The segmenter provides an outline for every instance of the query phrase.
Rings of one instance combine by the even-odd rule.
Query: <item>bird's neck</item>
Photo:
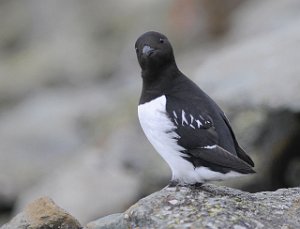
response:
[[[148,88],[154,88],[158,87],[161,88],[165,82],[167,82],[166,83],[180,75],[180,72],[176,64],[174,64],[176,63],[165,66],[164,68],[154,68],[143,70],[142,69],[143,86],[144,86]]]
[[[178,78],[182,75],[176,64],[174,63],[162,69],[149,71],[149,70],[142,70],[143,86],[141,99],[145,100],[143,101],[139,101],[142,102],[146,102],[151,100],[152,99],[160,96],[167,93],[167,92],[172,86],[172,82]]]

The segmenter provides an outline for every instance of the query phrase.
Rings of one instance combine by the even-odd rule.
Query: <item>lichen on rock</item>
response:
[[[122,214],[102,218],[87,225],[87,228],[92,229],[115,228],[113,227],[124,228],[223,228],[221,229],[230,228],[300,228],[300,188],[283,189],[273,192],[262,192],[253,194],[225,187],[221,187],[210,184],[206,184],[199,188],[182,187],[172,188],[167,187],[139,201]]]

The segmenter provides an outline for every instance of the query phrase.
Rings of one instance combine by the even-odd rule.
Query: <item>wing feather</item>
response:
[[[239,157],[253,167],[254,167],[254,162],[252,160],[246,153],[239,145],[237,141],[234,133],[227,118],[223,112],[222,115],[223,119],[227,126],[230,131],[231,134],[234,141],[237,153]]]
[[[188,150],[187,153],[194,159],[192,160],[201,164],[202,163],[210,164],[210,167],[218,166],[225,167],[232,170],[242,173],[242,174],[255,173],[255,172],[251,167],[251,166],[236,156],[227,151],[221,147],[219,146],[213,146],[215,147],[210,147],[194,149]]]

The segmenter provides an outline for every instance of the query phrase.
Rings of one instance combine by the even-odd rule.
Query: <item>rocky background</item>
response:
[[[141,33],[150,30],[160,31],[167,35],[173,44],[178,65],[182,71],[196,81],[226,111],[241,144],[255,161],[257,174],[246,178],[229,181],[225,185],[252,192],[274,190],[284,187],[294,187],[300,185],[300,114],[300,2],[296,0],[251,0],[247,1],[235,0],[173,0],[164,1],[152,0],[142,1],[134,0],[122,1],[36,0],[21,1],[15,0],[1,0],[0,6],[0,226],[23,209],[25,205],[42,196],[49,196],[61,207],[73,215],[83,224],[99,217],[125,210],[139,199],[167,185],[170,174],[169,169],[146,140],[139,126],[137,116],[137,105],[141,88],[140,70],[135,57],[134,42]]]

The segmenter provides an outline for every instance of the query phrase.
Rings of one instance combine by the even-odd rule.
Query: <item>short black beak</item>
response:
[[[145,45],[142,50],[142,53],[148,56],[150,56],[154,51],[154,49],[147,45]]]

